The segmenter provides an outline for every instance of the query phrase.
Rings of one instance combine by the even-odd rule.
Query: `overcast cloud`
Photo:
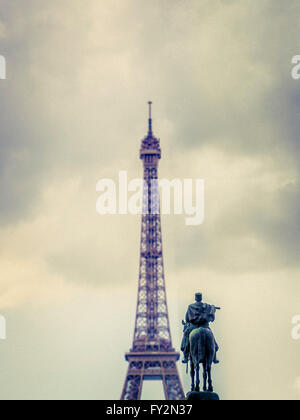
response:
[[[163,216],[165,260],[171,322],[175,346],[179,347],[181,330],[180,321],[195,291],[202,290],[207,300],[223,306],[214,330],[222,346],[221,365],[214,371],[217,388],[224,398],[299,398],[299,343],[291,340],[291,319],[299,311],[299,251],[299,174],[300,82],[291,79],[291,58],[299,53],[300,6],[298,1],[261,0],[227,1],[196,0],[106,1],[55,0],[48,2],[38,0],[16,1],[0,0],[0,52],[7,60],[7,81],[0,81],[1,110],[0,117],[0,312],[8,318],[8,340],[0,343],[0,398],[119,398],[127,367],[122,354],[130,348],[133,328],[138,270],[140,219],[132,216],[98,216],[95,210],[97,181],[101,178],[117,178],[119,170],[128,170],[131,179],[142,175],[139,153],[140,139],[146,134],[146,101],[153,99],[154,132],[161,140],[163,153],[159,175],[169,178],[204,178],[206,185],[206,216],[204,226],[185,227],[183,216]],[[102,344],[104,339],[111,340],[112,356],[106,355]],[[117,302],[119,313],[111,309]],[[289,363],[281,363],[283,355]]]

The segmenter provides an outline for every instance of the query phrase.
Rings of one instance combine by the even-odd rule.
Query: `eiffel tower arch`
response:
[[[161,224],[161,218],[159,208],[159,193],[157,184],[158,176],[158,165],[161,155],[160,140],[154,137],[152,130],[151,102],[149,102],[149,128],[147,136],[143,139],[140,152],[140,157],[143,162],[145,186],[144,190],[141,235],[140,258],[139,278],[136,317],[132,349],[124,356],[129,363],[129,365],[122,393],[121,400],[141,400],[143,381],[148,380],[162,380],[166,400],[181,400],[185,398],[176,363],[180,356],[173,348],[168,313],[164,269]]]

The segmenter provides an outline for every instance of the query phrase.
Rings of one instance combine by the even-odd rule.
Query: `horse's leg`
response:
[[[207,365],[208,381],[208,390],[209,392],[213,392],[214,391],[212,382],[211,369],[211,364],[209,364]]]
[[[203,385],[203,391],[206,392],[207,390],[207,362],[206,362],[204,363],[203,364],[203,380],[204,384]]]
[[[191,375],[191,391],[194,391],[195,389],[195,381],[194,383],[195,375],[195,368],[192,360],[190,361],[191,367],[190,373]]]
[[[195,389],[198,393],[200,390],[200,364],[199,362],[196,366],[196,387]]]

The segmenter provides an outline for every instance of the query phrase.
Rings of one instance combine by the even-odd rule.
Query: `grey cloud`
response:
[[[132,327],[138,271],[139,219],[99,219],[95,214],[95,185],[100,176],[114,177],[117,171],[129,167],[136,176],[143,174],[137,151],[146,126],[146,102],[150,97],[155,103],[155,132],[162,137],[163,159],[160,170],[170,178],[177,174],[179,158],[182,163],[181,177],[191,170],[185,159],[188,154],[194,154],[193,166],[201,173],[201,155],[209,148],[216,150],[209,163],[214,171],[218,172],[218,161],[213,160],[220,150],[228,156],[228,171],[223,169],[221,176],[243,187],[240,167],[232,174],[229,169],[240,160],[252,158],[280,179],[282,186],[269,191],[268,182],[258,183],[259,175],[249,169],[245,176],[255,179],[255,186],[237,197],[233,184],[226,198],[215,195],[209,207],[207,223],[197,229],[187,229],[181,219],[163,219],[166,273],[172,291],[175,287],[171,280],[177,273],[180,290],[183,280],[187,282],[188,296],[198,285],[226,302],[223,334],[231,358],[232,310],[237,299],[242,299],[243,320],[250,326],[243,332],[245,339],[262,338],[254,357],[262,368],[261,343],[267,358],[269,349],[280,333],[280,348],[286,348],[290,310],[289,293],[293,290],[293,312],[299,292],[296,278],[286,281],[298,269],[299,241],[299,84],[290,78],[291,55],[299,53],[299,2],[259,1],[228,2],[194,1],[109,2],[68,0],[55,0],[41,5],[40,0],[0,1],[6,35],[1,41],[1,48],[8,61],[9,80],[0,86],[4,109],[0,115],[1,143],[0,166],[0,224],[11,226],[1,236],[2,261],[12,262],[14,271],[4,265],[2,278],[9,274],[3,289],[12,284],[11,306],[16,294],[22,302],[23,290],[19,294],[18,283],[31,288],[32,300],[39,301],[39,285],[45,282],[50,289],[54,272],[56,293],[70,295],[59,288],[60,281],[71,288],[97,286],[87,291],[93,295],[111,287],[111,303],[130,294],[132,301],[120,311],[131,316],[131,320],[122,317],[122,331]],[[83,389],[72,389],[71,373],[76,381],[77,353],[61,375],[61,388],[57,391],[55,375],[40,360],[33,373],[38,376],[43,372],[44,390],[37,389],[29,370],[40,342],[40,330],[44,333],[52,322],[53,310],[46,307],[42,319],[34,313],[22,323],[22,312],[13,321],[16,330],[29,331],[34,324],[34,350],[27,339],[28,356],[18,353],[23,336],[15,335],[13,353],[8,347],[3,353],[8,360],[4,373],[9,388],[3,387],[6,396],[65,396],[65,386],[71,396],[82,396]],[[82,313],[82,290],[77,303],[66,317],[64,300],[56,313],[64,349],[62,357],[56,352],[60,347],[54,330],[51,335],[53,349],[57,358],[54,372],[61,372],[61,367],[73,351],[64,332],[74,335],[73,312]],[[256,389],[272,394],[267,386],[274,378],[258,383],[243,364],[245,375],[241,383],[245,397],[256,394]],[[129,348],[130,342],[118,337],[120,317],[117,313],[114,325],[114,358],[126,372],[120,354]],[[287,385],[295,363],[289,363],[282,381],[277,381],[276,395],[287,395]],[[256,303],[243,294],[246,285],[255,297],[259,292],[264,297],[258,317]],[[284,284],[285,315],[273,327],[272,316],[277,317]],[[276,288],[276,305],[270,300],[273,277],[284,270]],[[16,389],[18,373],[15,366],[23,366],[26,375]],[[43,337],[43,360],[52,360],[47,347],[47,337]],[[276,360],[267,360],[270,374],[276,376]],[[94,323],[91,332],[81,327],[93,348]],[[89,366],[88,384],[100,352]],[[94,321],[107,315],[101,311],[90,316]],[[234,331],[235,340],[243,328],[241,322]],[[241,340],[240,354],[246,351],[245,341]],[[225,389],[237,389],[233,379]],[[232,359],[227,368],[234,370],[236,361]],[[271,327],[273,333],[265,340],[266,330]],[[297,354],[293,343],[289,343],[290,352]],[[174,316],[174,326],[184,310]],[[60,322],[67,318],[69,323],[66,329]],[[29,266],[23,275],[24,259]],[[215,177],[208,172],[208,183]],[[222,191],[222,178],[217,190]],[[206,272],[214,274],[204,279]],[[266,273],[271,273],[265,284]]]
[[[0,224],[13,222],[19,219],[26,218],[34,206],[33,199],[38,190],[40,180],[42,176],[44,159],[43,147],[36,135],[28,120],[31,116],[26,112],[26,99],[21,102],[21,98],[11,98],[12,91],[9,92],[9,87],[1,86],[3,104],[3,108],[0,117],[1,136],[0,145],[1,149],[0,158],[0,192],[1,196],[0,207]]]

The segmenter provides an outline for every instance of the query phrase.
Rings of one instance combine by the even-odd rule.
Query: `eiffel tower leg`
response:
[[[185,397],[179,375],[177,374],[179,373],[172,375],[164,374],[163,377],[163,382],[165,394],[165,399],[168,400],[183,400],[186,398]]]
[[[143,383],[142,376],[137,374],[137,375],[130,374],[129,370],[128,372],[125,381],[122,393],[121,400],[141,400],[142,385]]]

